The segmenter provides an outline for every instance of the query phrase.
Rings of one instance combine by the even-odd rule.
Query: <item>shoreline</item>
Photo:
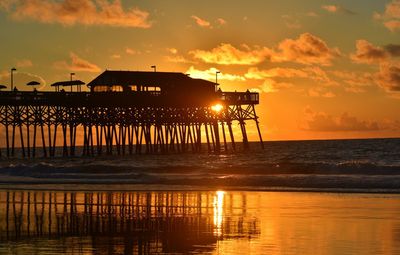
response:
[[[319,193],[342,194],[377,194],[400,195],[400,189],[362,189],[320,188],[302,188],[280,187],[271,187],[231,186],[202,186],[180,185],[159,185],[153,184],[149,185],[141,184],[75,184],[71,183],[67,184],[38,184],[18,183],[8,184],[0,183],[0,191],[40,191],[69,192],[186,192],[213,192],[217,191],[238,192],[259,192],[272,193],[276,192],[295,193]]]

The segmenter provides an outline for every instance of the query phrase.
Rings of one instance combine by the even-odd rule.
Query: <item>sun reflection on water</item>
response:
[[[217,236],[221,236],[222,234],[223,213],[224,200],[225,192],[223,191],[217,191],[214,197],[214,204],[213,202],[214,210],[214,234]]]

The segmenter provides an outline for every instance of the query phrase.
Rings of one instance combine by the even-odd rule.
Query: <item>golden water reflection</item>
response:
[[[213,202],[214,208],[214,234],[217,236],[221,236],[222,234],[223,213],[224,197],[225,191],[217,191],[214,197],[214,204]]]
[[[0,254],[175,254],[333,254],[400,254],[400,195],[302,193],[258,192],[233,192],[229,191],[199,192],[178,191],[164,192],[66,192],[41,191],[0,191]]]

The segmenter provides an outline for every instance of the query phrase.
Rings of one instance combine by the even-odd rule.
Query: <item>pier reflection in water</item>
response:
[[[133,254],[164,253],[201,253],[214,251],[217,247],[219,241],[237,239],[250,240],[257,239],[260,233],[258,219],[246,212],[246,195],[240,193],[230,194],[221,191],[215,192],[55,192],[30,191],[2,191],[0,195],[0,252],[28,254],[45,252],[67,254]]]

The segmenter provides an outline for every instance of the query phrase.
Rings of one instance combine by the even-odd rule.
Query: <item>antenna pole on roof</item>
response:
[[[156,65],[152,65],[151,67],[154,71],[155,73],[156,71]]]

